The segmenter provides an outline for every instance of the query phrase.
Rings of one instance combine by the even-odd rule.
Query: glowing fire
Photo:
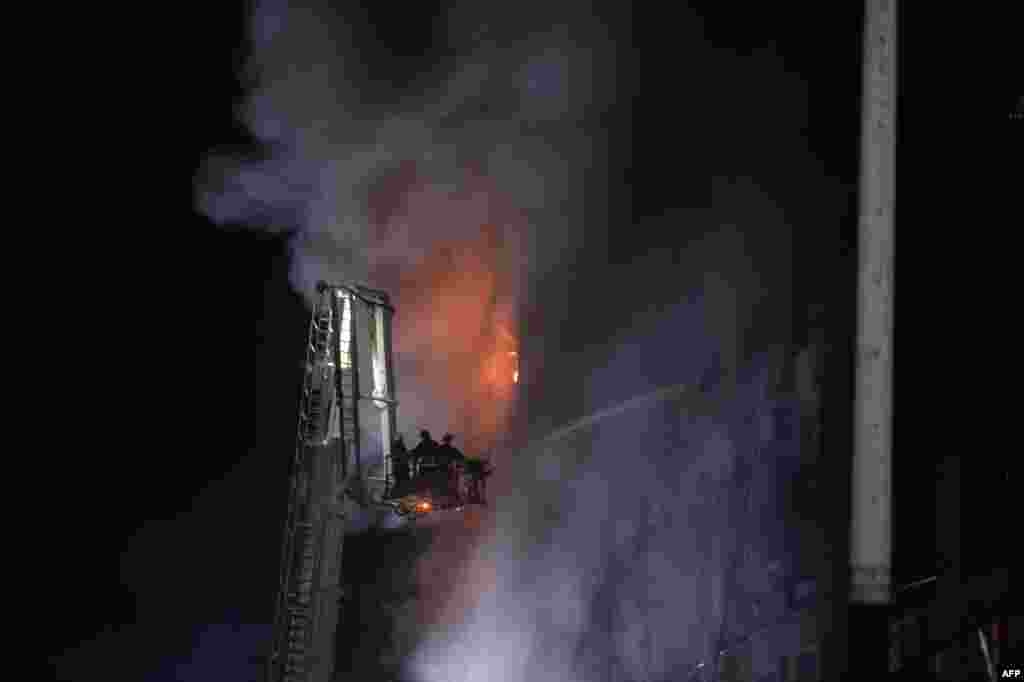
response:
[[[467,451],[485,451],[503,433],[512,403],[513,387],[519,382],[518,340],[512,332],[516,327],[515,307],[512,298],[506,255],[495,241],[496,227],[483,225],[475,235],[435,245],[420,264],[401,272],[401,285],[395,290],[401,313],[395,345],[396,355],[405,359],[415,358],[416,384],[429,387],[439,403],[448,407],[445,420]]]
[[[458,192],[440,191],[412,160],[370,191],[372,219],[377,229],[374,247],[378,256],[373,281],[386,282],[400,313],[395,328],[394,351],[405,378],[404,386],[421,388],[424,404],[438,407],[424,408],[418,419],[428,418],[457,434],[465,451],[487,450],[505,430],[520,369],[509,351],[517,351],[515,285],[519,276],[518,235],[522,234],[524,216],[494,183],[473,166],[465,167]],[[413,262],[406,259],[410,239],[424,248]],[[434,233],[446,235],[429,241],[429,247],[420,236]]]

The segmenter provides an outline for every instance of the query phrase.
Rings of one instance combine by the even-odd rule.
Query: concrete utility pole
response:
[[[858,264],[857,327],[850,559],[849,664],[854,679],[872,679],[887,673],[887,606],[890,600],[892,428],[894,226],[897,45],[897,0],[867,0],[864,27],[863,87]]]

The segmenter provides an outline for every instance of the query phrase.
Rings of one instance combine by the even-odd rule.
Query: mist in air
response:
[[[711,651],[728,619],[758,618],[782,605],[760,604],[761,615],[725,613],[726,590],[772,593],[772,583],[798,571],[813,526],[785,494],[797,474],[803,418],[814,413],[814,350],[794,333],[814,296],[794,286],[793,243],[821,239],[827,229],[796,229],[792,215],[756,167],[723,171],[721,159],[737,158],[735,139],[755,132],[722,134],[721,146],[702,124],[729,105],[722,92],[773,89],[778,101],[799,98],[800,86],[769,65],[752,72],[743,63],[721,57],[692,36],[699,35],[698,19],[681,17],[678,47],[681,65],[665,82],[665,102],[686,99],[664,131],[669,172],[678,174],[678,208],[655,218],[634,204],[642,201],[609,152],[630,135],[629,116],[607,117],[612,105],[632,97],[631,85],[617,78],[629,29],[579,3],[462,3],[450,11],[443,26],[449,49],[408,83],[383,82],[373,77],[353,37],[359,26],[322,3],[255,2],[245,75],[249,88],[238,117],[261,143],[260,149],[212,153],[196,178],[198,207],[225,227],[247,227],[289,233],[293,287],[309,300],[317,280],[366,282],[393,295],[400,428],[408,436],[422,428],[459,433],[465,450],[494,450],[496,514],[457,549],[442,542],[420,557],[417,581],[428,593],[433,569],[459,574],[459,586],[431,608],[395,609],[396,631],[410,634],[403,643],[408,675],[419,682],[678,681]],[[732,513],[738,480],[757,478],[753,497],[763,509],[757,529],[738,524]],[[769,129],[756,133],[787,140],[801,126],[769,96],[758,102]],[[738,546],[758,569],[726,585],[723,569]],[[522,382],[511,384],[511,367],[501,359],[517,351],[522,359]],[[725,83],[711,82],[705,68],[716,61]],[[811,160],[792,154],[789,163],[817,171]],[[804,188],[820,194],[835,191],[825,181]],[[617,211],[614,196],[632,209]]]

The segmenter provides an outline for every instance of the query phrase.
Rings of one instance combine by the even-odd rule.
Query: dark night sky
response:
[[[99,392],[116,383],[121,406],[94,419],[119,422],[115,437],[101,426],[97,448],[111,456],[73,462],[65,496],[91,518],[88,534],[74,538],[74,588],[61,597],[66,617],[55,645],[58,680],[254,680],[242,661],[259,653],[272,614],[287,466],[293,438],[297,367],[307,316],[300,300],[289,288],[286,238],[257,231],[220,229],[192,209],[192,178],[204,153],[215,146],[245,144],[249,139],[234,119],[233,105],[242,90],[235,73],[243,53],[245,8],[236,3],[215,3],[219,10],[193,10],[150,35],[140,32],[113,70],[124,103],[109,146],[123,160],[115,204],[105,211],[115,230],[101,245],[112,265],[95,267],[102,297],[110,302],[110,324],[141,324],[142,332],[104,377]],[[672,160],[681,150],[718,174],[754,174],[793,209],[792,221],[827,221],[844,198],[817,193],[822,176],[851,192],[856,179],[859,13],[829,5],[801,12],[771,4],[702,2],[693,4],[704,23],[671,21],[659,10],[634,11],[632,33],[615,36],[626,49],[620,68],[631,84],[612,110],[607,124],[619,133],[613,141],[610,207],[614,221],[625,224],[699,201],[709,190],[704,173],[691,176]],[[921,210],[905,220],[922,235],[921,245],[956,238],[933,201],[951,191],[966,184],[983,184],[988,200],[973,217],[986,224],[1008,207],[1012,175],[991,164],[1009,164],[1023,124],[1006,121],[1023,90],[985,70],[992,88],[944,69],[956,63],[933,36],[907,39],[923,49],[907,61],[917,76],[909,81],[907,110],[921,125],[905,135],[908,155],[919,154],[930,161],[900,169],[907,195]],[[432,3],[416,3],[398,12],[382,5],[357,20],[379,25],[360,33],[372,77],[402,81],[440,56],[430,32]],[[592,271],[657,248],[684,248],[670,233],[612,231],[605,242],[591,245],[581,267]],[[815,281],[814,255],[822,249],[840,250],[856,224],[851,193],[844,221],[799,246],[797,282]],[[924,301],[904,325],[931,324],[942,309],[919,279],[908,280],[900,295]],[[778,105],[789,93],[768,90],[779,71],[800,74],[809,94]],[[957,135],[970,98],[985,103],[968,116],[993,119],[967,144]],[[819,169],[789,172],[786,155],[791,145],[806,145]],[[674,80],[675,63],[715,55],[683,83]],[[960,182],[952,158],[970,158],[989,169],[982,182],[974,169]],[[680,116],[706,133],[675,139],[669,133]],[[705,109],[693,94],[714,91],[719,106]],[[908,238],[898,248],[909,260],[921,254]],[[805,118],[804,126],[788,126],[763,116]],[[725,79],[739,59],[748,79]],[[149,67],[135,71],[131,63],[138,53]],[[1007,64],[991,54],[993,69],[1005,70]],[[939,288],[958,274],[943,270]],[[751,168],[737,168],[740,158],[755,159]],[[928,375],[912,366],[901,377]],[[586,296],[567,284],[569,299]]]

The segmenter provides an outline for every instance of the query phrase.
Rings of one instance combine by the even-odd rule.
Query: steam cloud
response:
[[[589,395],[620,396],[623,387],[652,389],[679,380],[678,389],[658,398],[614,404],[519,452],[494,521],[496,528],[464,569],[461,619],[438,628],[416,651],[413,670],[422,682],[465,682],[482,677],[510,682],[667,681],[688,679],[698,661],[709,662],[714,641],[724,626],[754,629],[757,615],[727,611],[725,569],[738,546],[750,556],[735,584],[752,595],[770,597],[759,605],[762,617],[781,618],[785,611],[773,582],[797,567],[801,535],[787,517],[775,473],[792,467],[801,453],[797,434],[780,431],[773,416],[780,407],[795,413],[794,397],[775,390],[786,355],[783,349],[753,355],[734,377],[707,370],[721,364],[719,342],[707,333],[705,298],[676,306],[649,335],[632,336],[616,348],[616,358],[588,380]],[[764,513],[756,528],[732,515],[737,468],[751,467],[757,482],[752,496]],[[759,643],[762,660],[772,660],[798,633],[783,626]],[[688,338],[688,347],[678,363],[662,364],[680,338]]]

